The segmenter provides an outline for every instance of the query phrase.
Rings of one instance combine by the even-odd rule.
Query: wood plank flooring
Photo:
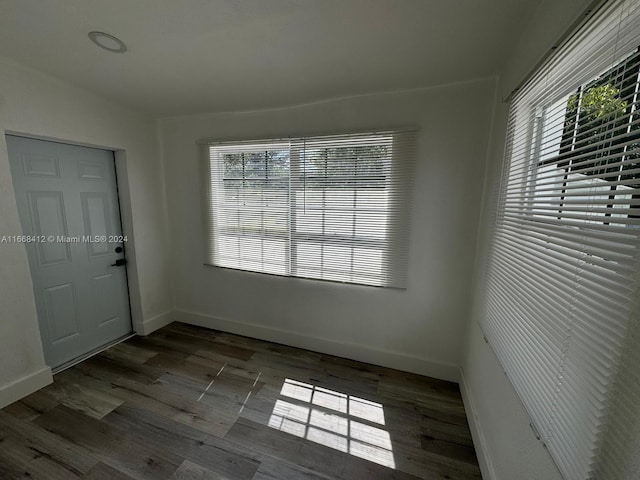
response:
[[[121,480],[144,479],[198,480],[358,480],[477,479],[481,478],[459,390],[455,384],[339,358],[178,323],[174,323],[146,337],[135,337],[56,375],[53,384],[0,411],[0,479],[61,479]]]

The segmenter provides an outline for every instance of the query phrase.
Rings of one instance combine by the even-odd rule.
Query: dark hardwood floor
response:
[[[62,480],[81,478],[94,480],[177,479],[255,480],[322,479],[364,480],[387,479],[480,479],[480,474],[457,384],[183,324],[174,323],[146,337],[135,337],[56,375],[53,384],[0,411],[0,478]]]

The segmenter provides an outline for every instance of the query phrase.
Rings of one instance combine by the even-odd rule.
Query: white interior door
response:
[[[48,365],[55,368],[130,333],[132,329],[131,324],[124,249],[126,241],[122,235],[113,152],[7,135],[7,144],[17,202],[24,238],[4,238],[3,241],[24,242],[28,253],[45,357]]]

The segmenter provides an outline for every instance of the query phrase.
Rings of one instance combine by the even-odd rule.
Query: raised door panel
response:
[[[101,327],[108,324],[116,322],[120,320],[121,310],[121,305],[119,301],[121,290],[121,280],[120,276],[113,273],[108,273],[103,275],[97,276],[92,279],[93,304],[95,312],[94,323]]]
[[[105,181],[108,180],[108,175],[106,166],[104,164],[100,163],[84,161],[78,161],[78,177],[83,180]]]
[[[60,170],[59,159],[54,156],[35,154],[23,154],[23,172],[26,177],[46,177],[50,178],[55,177],[60,177]]]
[[[41,267],[50,265],[71,262],[71,256],[68,242],[58,241],[60,237],[68,237],[68,231],[66,215],[64,206],[63,193],[56,191],[30,191],[28,195],[33,234],[40,240],[36,244],[38,262]]]
[[[109,243],[105,241],[97,241],[104,239],[113,232],[113,227],[110,220],[111,216],[109,209],[109,195],[105,192],[81,192],[81,200],[85,233],[90,238],[86,242],[89,258],[110,253]]]
[[[73,337],[79,335],[80,331],[76,308],[77,297],[74,284],[72,282],[49,287],[44,289],[44,296],[46,311],[48,329],[52,343],[55,344],[69,340]]]

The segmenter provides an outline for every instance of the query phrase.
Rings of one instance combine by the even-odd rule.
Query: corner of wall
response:
[[[166,241],[167,254],[172,252],[173,238],[170,220],[168,198],[168,191],[166,171],[166,155],[163,136],[162,125],[162,119],[156,118],[154,124],[156,139],[156,145],[160,168],[160,180],[162,191],[162,202],[163,212],[164,230]],[[171,256],[165,259],[169,273],[168,277],[171,309],[175,309],[175,298],[173,280],[174,276],[170,273],[172,268],[171,261]]]
[[[481,472],[483,480],[497,480],[497,478],[484,433],[479,419],[477,406],[472,393],[465,381],[464,370],[461,366],[459,376],[459,386],[472,437],[473,442]]]
[[[487,225],[488,212],[491,207],[490,203],[493,186],[491,179],[496,161],[497,152],[502,151],[504,136],[498,126],[503,120],[502,112],[500,108],[500,76],[495,76],[494,81],[494,94],[490,120],[489,137],[484,155],[484,169],[482,183],[481,200],[478,206],[477,214],[480,219],[476,232],[476,236],[470,294],[471,298],[469,302],[467,327],[463,344],[465,349],[460,364],[464,365],[469,347],[470,327],[474,317],[474,312],[480,280],[480,275],[482,268],[482,262],[486,249]]]
[[[163,327],[173,322],[174,320],[174,311],[170,310],[140,322],[134,322],[134,329],[137,334],[142,336],[146,336]]]

